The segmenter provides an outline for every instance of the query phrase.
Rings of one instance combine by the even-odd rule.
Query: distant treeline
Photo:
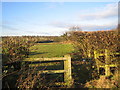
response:
[[[62,40],[63,40],[63,38],[59,36],[2,36],[2,40],[9,38],[14,38],[15,39],[16,38],[28,40],[29,42],[33,42],[46,41],[51,41],[58,42]]]

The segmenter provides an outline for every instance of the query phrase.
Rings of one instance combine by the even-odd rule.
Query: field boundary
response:
[[[68,55],[64,55],[64,57],[60,57],[48,58],[27,58],[23,61],[28,62],[41,62],[42,63],[44,61],[63,61],[64,63],[64,70],[45,70],[39,71],[41,74],[44,73],[48,74],[53,73],[64,73],[64,85],[68,86],[66,87],[71,87],[71,86],[73,82],[71,72],[71,58],[69,54]],[[63,82],[60,83],[59,81],[57,84],[59,83],[59,84],[63,85]]]
[[[105,76],[110,76],[111,74],[110,68],[113,67],[117,68],[118,66],[118,64],[116,63],[111,63],[110,60],[110,55],[120,55],[120,53],[115,52],[115,53],[108,52],[110,51],[106,49],[100,51],[103,51],[105,53],[101,53],[97,51],[94,51],[94,59],[95,59],[98,71],[99,74],[100,72],[99,73],[100,68],[104,68],[105,72]],[[105,61],[104,63],[100,61],[99,60],[100,56],[103,56]]]

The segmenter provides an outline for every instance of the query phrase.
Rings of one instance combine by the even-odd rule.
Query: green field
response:
[[[35,45],[30,48],[30,53],[29,57],[32,58],[48,57],[61,57],[65,55],[66,54],[70,53],[74,50],[72,45],[71,44],[67,44],[53,43],[39,43]]]

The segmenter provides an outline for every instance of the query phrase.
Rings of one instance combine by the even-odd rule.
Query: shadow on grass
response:
[[[41,52],[43,53],[37,52],[30,52],[29,55],[33,55],[42,54],[49,53],[47,52]]]
[[[38,41],[35,43],[53,43],[55,41],[47,40],[45,41]]]

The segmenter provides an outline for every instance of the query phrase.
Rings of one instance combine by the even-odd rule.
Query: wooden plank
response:
[[[63,82],[55,82],[55,85],[62,85],[63,86],[68,84],[64,82]]]
[[[101,65],[98,67],[103,67],[107,66],[112,67],[117,67],[117,65],[113,64],[108,65],[104,64],[106,65]]]
[[[111,55],[115,54],[116,55],[120,55],[120,53],[118,52],[114,52],[109,54]]]
[[[98,67],[103,67],[104,68],[106,66],[100,66]]]
[[[56,57],[54,58],[27,58],[24,60],[23,61],[38,62],[41,61],[61,61],[62,59],[62,61],[67,59],[64,57],[58,57],[60,58]]]
[[[106,54],[98,54],[98,56],[104,56]]]
[[[65,73],[67,71],[63,70],[45,70],[43,71],[38,71],[41,73],[48,73],[46,74],[55,73]]]
[[[117,67],[117,64],[111,64],[113,65],[108,65],[111,67]]]

